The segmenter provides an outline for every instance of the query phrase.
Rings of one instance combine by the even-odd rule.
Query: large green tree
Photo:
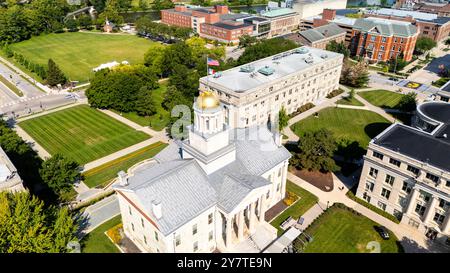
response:
[[[286,111],[286,110],[283,106],[279,112],[278,122],[279,124],[279,128],[280,132],[285,128],[288,126],[289,116]]]
[[[416,100],[417,94],[418,93],[413,92],[409,92],[409,93],[403,96],[400,100],[396,106],[396,108],[402,111],[409,112],[415,111],[416,110],[417,102],[417,98]]]
[[[348,60],[345,60],[342,69],[340,79],[340,83],[353,87],[362,87],[366,86],[369,82],[369,73],[367,64],[363,61],[357,62],[356,64]]]
[[[337,42],[333,40],[326,45],[326,50],[336,52],[344,55],[345,58],[349,57],[350,53],[350,51],[343,42],[337,43]]]
[[[48,60],[48,65],[46,83],[51,86],[55,86],[59,84],[63,85],[67,82],[67,78],[65,75],[55,62],[51,59]]]
[[[425,52],[430,50],[436,46],[437,44],[434,40],[428,37],[419,37],[416,42],[415,47],[415,51],[421,54],[425,53]]]
[[[77,240],[75,235],[79,225],[74,221],[67,208],[45,207],[43,202],[32,196],[27,192],[14,193],[0,192],[0,253],[55,253],[68,252],[67,244]]]
[[[75,182],[81,178],[79,167],[78,163],[60,154],[56,154],[43,162],[40,171],[39,171],[42,179],[51,189],[58,193],[62,193],[70,190]]]
[[[291,159],[291,164],[301,169],[306,169],[310,171],[318,171],[325,172],[336,171],[338,167],[333,159],[333,155],[337,148],[336,141],[331,131],[324,129],[313,132],[306,132],[299,138],[298,145],[298,151]]]
[[[266,40],[262,40],[250,46],[247,46],[243,54],[239,57],[237,61],[238,65],[244,64],[264,58],[279,53],[298,47],[296,43],[290,40],[281,38],[273,38]]]
[[[165,50],[164,55],[162,59],[162,72],[165,76],[173,74],[174,70],[177,65],[182,65],[188,67],[192,67],[194,63],[192,52],[191,48],[187,44],[183,42],[179,42],[168,46]]]

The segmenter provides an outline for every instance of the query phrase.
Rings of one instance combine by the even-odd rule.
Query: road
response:
[[[108,197],[86,208],[82,215],[84,217],[85,221],[82,226],[83,228],[82,233],[86,234],[90,232],[101,224],[119,214],[120,214],[120,209],[118,200],[116,194]]]
[[[14,69],[7,66],[2,62],[0,60],[0,76],[1,76],[15,85],[23,92],[25,98],[26,97],[33,97],[45,94],[45,92],[41,90],[26,80],[15,70]]]

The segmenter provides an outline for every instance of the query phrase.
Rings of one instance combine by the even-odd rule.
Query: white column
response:
[[[252,203],[251,202],[249,213],[249,229],[250,233],[253,233],[255,229],[256,225],[256,201]]]
[[[444,218],[444,222],[442,228],[444,234],[450,234],[450,208],[448,208],[447,214],[445,220]]]
[[[243,240],[244,228],[244,212],[242,209],[238,214],[238,239],[239,241]]]
[[[410,216],[414,209],[415,209],[416,201],[417,198],[419,194],[419,190],[413,188],[409,201],[409,203],[407,207],[407,209],[405,213],[406,215]]]
[[[230,220],[230,218],[226,218],[226,238],[225,243],[226,241],[226,246],[227,248],[230,247],[232,236],[232,224],[233,226],[232,216]]]
[[[431,222],[434,216],[435,208],[438,202],[438,197],[434,196],[432,196],[426,211],[424,219],[424,223],[426,223],[426,224]]]

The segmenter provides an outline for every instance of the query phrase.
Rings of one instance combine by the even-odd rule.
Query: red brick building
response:
[[[393,58],[397,58],[402,54],[404,59],[407,61],[411,60],[415,45],[419,32],[417,28],[409,23],[405,22],[379,19],[380,18],[364,18],[362,19],[358,19],[353,26],[352,51],[355,55],[364,57],[372,61],[388,61]]]
[[[228,6],[222,6],[218,5],[213,7],[199,7],[193,8],[185,6],[175,6],[175,9],[161,10],[161,21],[165,24],[192,28],[202,37],[215,40],[226,43],[239,43],[239,37],[246,34],[251,35],[253,32],[253,25],[237,19],[242,19],[251,15],[233,14],[229,12]]]

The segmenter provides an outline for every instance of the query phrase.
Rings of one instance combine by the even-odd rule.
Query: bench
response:
[[[290,216],[284,220],[280,225],[280,227],[284,230],[290,226],[292,221],[293,221],[293,220],[292,216]]]

